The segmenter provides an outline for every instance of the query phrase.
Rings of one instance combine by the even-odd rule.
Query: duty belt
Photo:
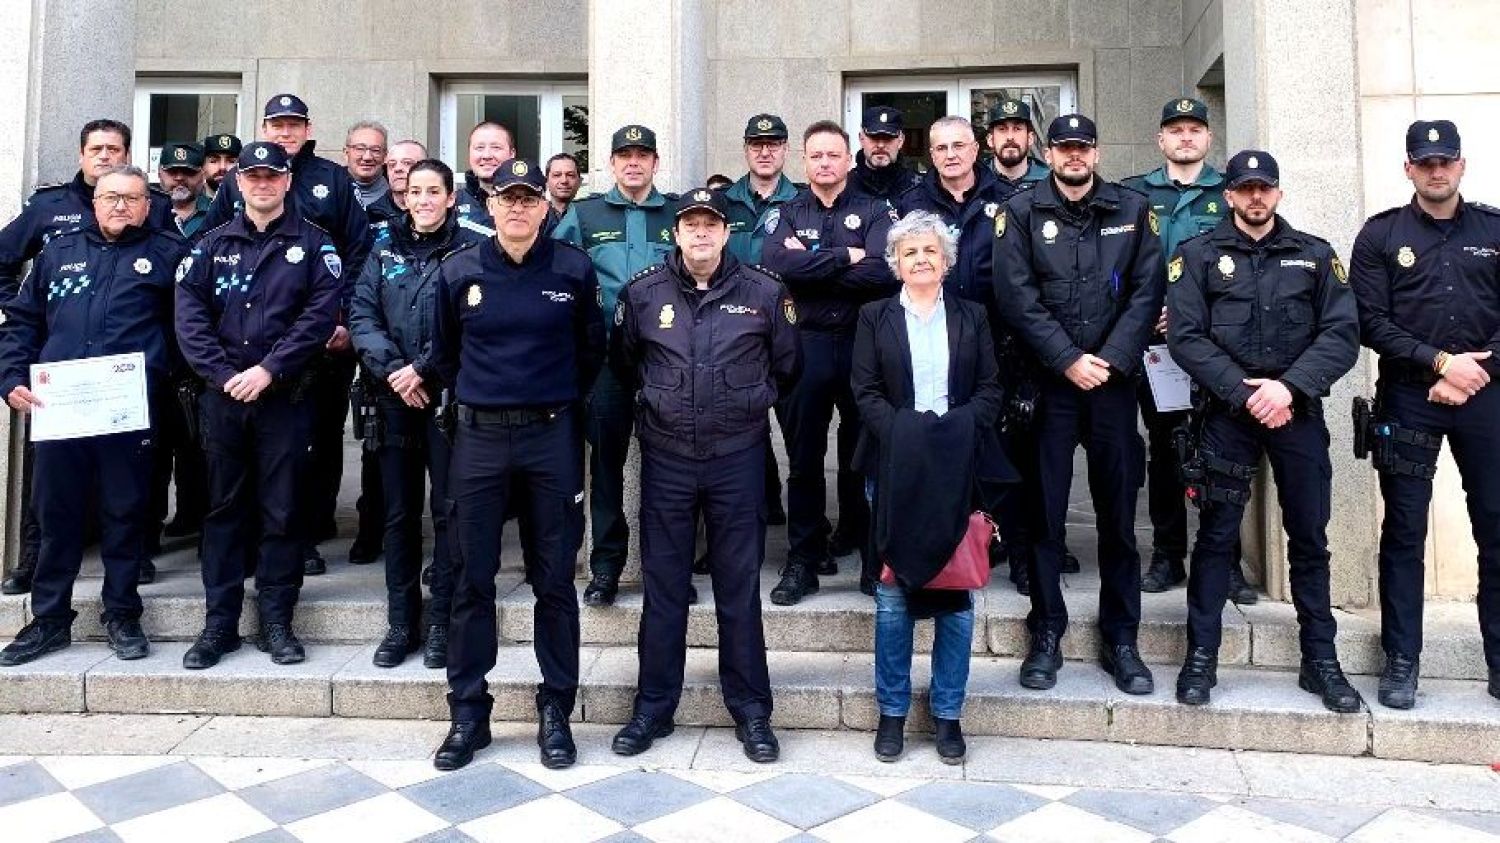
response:
[[[463,405],[458,406],[458,420],[461,425],[484,426],[520,427],[549,422],[555,419],[568,408],[564,407],[495,409],[486,409]]]

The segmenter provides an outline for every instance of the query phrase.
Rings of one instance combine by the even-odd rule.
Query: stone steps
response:
[[[1298,689],[1292,673],[1238,666],[1221,669],[1212,705],[1200,708],[1180,707],[1172,698],[1173,669],[1157,668],[1158,693],[1144,698],[1120,694],[1103,671],[1081,662],[1067,664],[1052,692],[1027,691],[1016,684],[1017,659],[981,655],[973,660],[964,720],[970,734],[1386,757],[1457,763],[1491,763],[1500,759],[1500,704],[1486,695],[1483,682],[1459,680],[1425,680],[1416,710],[1398,713],[1373,704],[1374,678],[1355,680],[1373,707],[1354,716],[1326,712],[1315,697]],[[209,671],[189,672],[179,667],[186,642],[160,642],[146,660],[118,662],[103,644],[84,642],[26,666],[0,670],[0,712],[193,713],[312,717],[441,719],[446,716],[444,672],[424,669],[417,658],[389,671],[369,664],[374,645],[314,644],[302,665],[279,667],[248,645]],[[872,657],[866,653],[771,652],[777,723],[782,729],[873,729],[875,722]],[[582,653],[582,684],[576,720],[617,725],[629,717],[637,665],[633,648],[587,646]],[[529,646],[506,645],[489,677],[496,700],[494,719],[525,721],[534,717],[535,659]],[[682,724],[723,726],[730,723],[719,696],[715,650],[697,647],[689,652],[686,685],[677,717]],[[927,728],[924,692],[919,690],[913,709],[913,729]],[[924,690],[928,680],[927,660],[920,656],[914,664],[913,686]]]

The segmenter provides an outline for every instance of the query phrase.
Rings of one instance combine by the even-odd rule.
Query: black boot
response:
[[[537,740],[542,765],[549,769],[562,769],[573,765],[576,760],[577,751],[571,732],[568,716],[563,707],[557,700],[538,694],[537,705],[539,717]]]
[[[434,758],[434,765],[438,770],[449,771],[460,769],[471,762],[476,752],[490,745],[492,739],[488,721],[465,720],[452,722],[449,733],[436,752]]]
[[[1242,562],[1237,561],[1230,565],[1228,597],[1230,601],[1238,605],[1255,605],[1258,601],[1258,593],[1247,581],[1241,568]]]
[[[1150,671],[1143,662],[1135,645],[1122,644],[1101,646],[1100,665],[1105,671],[1111,673],[1118,689],[1125,693],[1133,695],[1148,695],[1154,691],[1154,680]]]
[[[602,606],[613,605],[617,597],[619,574],[603,571],[595,571],[583,594],[583,602],[589,606]]]
[[[900,757],[904,749],[904,733],[905,717],[881,715],[877,729],[874,744],[874,751],[877,759],[883,762],[893,762]]]
[[[1299,674],[1299,688],[1320,696],[1325,707],[1332,712],[1343,714],[1359,713],[1362,703],[1362,698],[1345,677],[1337,659],[1304,659]]]
[[[785,606],[798,604],[805,597],[819,590],[818,574],[807,564],[799,561],[789,561],[782,570],[780,580],[770,593],[772,604]]]
[[[183,657],[183,668],[191,670],[200,670],[215,666],[225,654],[238,650],[241,645],[241,639],[238,634],[230,633],[212,629],[204,629],[199,635],[193,644]]]
[[[0,583],[0,594],[9,595],[16,595],[30,593],[34,574],[34,560],[23,559],[12,572],[5,577]]]
[[[325,574],[327,570],[327,563],[316,546],[310,546],[304,549],[304,576],[319,576]]]
[[[1217,653],[1203,646],[1190,648],[1176,682],[1176,698],[1179,703],[1192,706],[1206,705],[1210,700],[1212,688],[1216,686]]]
[[[279,665],[295,664],[305,661],[305,650],[288,623],[264,623],[261,627],[256,643],[258,650],[270,654],[272,662]]]
[[[1415,705],[1420,669],[1419,658],[1392,653],[1387,655],[1386,663],[1379,682],[1378,693],[1378,701],[1384,706],[1396,709],[1411,709]]]
[[[1167,591],[1181,584],[1187,578],[1182,557],[1172,556],[1159,552],[1153,552],[1149,566],[1141,581],[1141,591],[1148,593],[1159,593]]]
[[[1060,650],[1060,642],[1057,634],[1049,630],[1033,634],[1031,638],[1030,649],[1020,668],[1019,681],[1022,686],[1034,690],[1046,690],[1055,686],[1058,672],[1063,662]]]
[[[735,731],[737,739],[741,742],[743,751],[747,758],[757,763],[774,763],[779,757],[779,743],[767,717],[755,717],[737,725]]]
[[[966,753],[966,745],[959,720],[938,718],[934,717],[936,750],[943,764],[955,765],[963,763]]]
[[[144,658],[149,654],[149,642],[141,627],[139,619],[123,619],[117,618],[106,621],[106,631],[110,648],[120,660],[134,660]]]
[[[412,628],[404,625],[395,625],[390,627],[374,653],[372,661],[375,667],[394,668],[403,663],[407,656],[419,649],[421,641]]]
[[[378,538],[372,538],[362,535],[357,535],[349,550],[348,557],[348,562],[353,565],[371,564],[377,561],[382,553],[382,541]]]
[[[34,619],[23,627],[13,641],[0,651],[0,666],[18,666],[32,661],[42,656],[68,647],[71,643],[71,623],[58,620]]]
[[[612,742],[613,753],[624,756],[631,756],[639,754],[651,748],[655,739],[667,737],[674,731],[675,725],[670,718],[664,720],[658,720],[639,712],[635,712],[631,720],[617,733]]]
[[[439,669],[447,667],[448,637],[448,625],[432,624],[427,627],[427,633],[423,656],[424,667],[431,669]]]

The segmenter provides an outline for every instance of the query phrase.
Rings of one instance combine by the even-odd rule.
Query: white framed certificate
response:
[[[1191,378],[1176,363],[1165,344],[1149,346],[1143,356],[1144,367],[1157,412],[1170,412],[1191,409]]]
[[[145,360],[142,351],[123,354],[35,364],[30,367],[31,392],[44,404],[31,410],[31,438],[33,442],[57,441],[150,429],[150,419]]]

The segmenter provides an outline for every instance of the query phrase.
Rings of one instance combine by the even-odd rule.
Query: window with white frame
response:
[[[919,75],[852,77],[845,80],[845,105],[844,124],[852,138],[858,135],[863,110],[878,106],[894,107],[902,111],[905,133],[902,154],[923,170],[929,163],[927,130],[938,118],[952,113],[969,117],[980,137],[985,135],[988,111],[1003,98],[1021,99],[1031,105],[1034,123],[1039,135],[1054,117],[1076,110],[1076,79],[1073,73],[1059,72],[998,72],[979,75],[941,76]]]
[[[196,79],[138,77],[136,85],[132,129],[132,160],[148,172],[154,181],[162,146],[171,143],[201,143],[206,136],[221,133],[237,134],[239,125],[239,106],[241,83],[238,78]]]
[[[467,143],[469,131],[481,121],[496,121],[510,130],[515,140],[517,156],[542,163],[557,153],[569,153],[579,161],[580,170],[586,172],[588,165],[588,90],[586,81],[506,80],[453,80],[442,87],[440,119],[440,146],[442,158],[460,172],[467,169]]]

